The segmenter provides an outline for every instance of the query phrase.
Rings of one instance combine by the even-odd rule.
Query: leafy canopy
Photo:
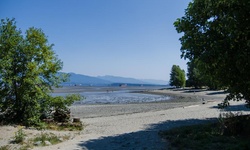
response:
[[[204,64],[202,64],[198,59],[194,59],[187,63],[187,75],[188,79],[187,82],[187,86],[192,86],[196,88],[201,88],[203,86],[207,86],[209,89],[214,90],[222,89],[223,87],[215,77],[214,79],[214,77],[204,73]]]
[[[198,62],[195,60],[188,62],[187,65],[187,72],[188,70],[187,75],[188,79],[187,80],[187,86],[194,86],[196,88],[200,88],[205,85],[203,81],[203,77],[198,68]]]
[[[201,64],[202,68],[202,73],[209,75],[211,79],[215,79],[223,86],[228,87],[229,94],[225,100],[225,105],[229,105],[228,100],[238,100],[245,99],[248,104],[250,103],[250,29],[250,18],[249,20],[250,12],[250,0],[193,0],[193,2],[189,3],[188,7],[185,11],[185,16],[178,18],[174,24],[178,33],[185,33],[180,39],[182,45],[181,50],[183,58],[191,60],[197,59]]]
[[[61,60],[57,58],[57,57],[52,49],[53,44],[49,44],[47,38],[41,29],[29,28],[23,35],[20,29],[17,29],[15,19],[2,19],[0,25],[0,115],[2,120],[7,120],[25,124],[26,125],[31,125],[39,123],[41,114],[50,109],[52,100],[53,98],[49,95],[52,91],[52,86],[57,86],[62,81],[66,80],[66,75],[58,76],[57,72],[62,69],[63,64]],[[75,101],[81,97],[75,97]],[[72,105],[74,101],[70,101]]]

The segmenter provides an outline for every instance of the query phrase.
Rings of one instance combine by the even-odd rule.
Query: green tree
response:
[[[198,63],[197,65],[198,62],[195,60],[193,60],[187,63],[188,68],[187,66],[187,86],[198,88],[200,88],[205,85],[203,79],[202,80],[202,75],[198,67]]]
[[[239,100],[244,99],[249,105],[250,103],[250,50],[250,18],[249,20],[250,12],[250,1],[248,0],[205,0],[193,0],[185,11],[185,16],[178,18],[174,24],[178,33],[185,33],[180,39],[182,45],[181,50],[183,58],[191,60],[198,59],[203,66],[203,71],[202,73],[210,76],[212,80],[216,79],[220,85],[227,87],[230,94],[225,98],[224,104],[227,105],[229,100]]]
[[[62,62],[56,56],[52,49],[53,45],[48,43],[47,38],[41,29],[29,28],[23,36],[21,30],[16,28],[16,23],[14,19],[9,19],[3,20],[2,18],[0,26],[0,114],[3,120],[15,122],[30,126],[39,123],[41,114],[49,109],[53,98],[49,95],[52,91],[52,86],[57,86],[60,82],[65,80],[66,76],[57,76],[57,72],[62,69]],[[74,100],[77,100],[81,97],[78,97]]]
[[[185,87],[186,80],[185,77],[185,72],[184,70],[180,70],[182,69],[177,65],[173,65],[171,70],[170,77],[170,85],[172,86],[181,87]]]
[[[205,67],[196,59],[194,59],[187,63],[188,68],[187,69],[188,71],[187,75],[188,79],[187,82],[188,86],[194,86],[196,88],[201,88],[202,86],[206,86],[210,89],[213,90],[217,90],[222,88],[222,87],[217,80],[212,77],[212,76],[205,74],[203,68]]]

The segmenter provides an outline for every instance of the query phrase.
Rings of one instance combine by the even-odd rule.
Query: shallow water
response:
[[[155,102],[167,100],[170,98],[168,96],[158,95],[147,94],[137,93],[131,93],[134,91],[139,91],[135,89],[131,90],[132,89],[121,89],[123,90],[109,91],[94,91],[88,92],[90,91],[84,92],[77,92],[81,95],[85,97],[85,99],[81,101],[77,102],[75,102],[76,105],[83,104],[120,104],[135,103],[154,102]],[[56,96],[64,96],[70,93],[63,93],[54,93],[51,95]]]

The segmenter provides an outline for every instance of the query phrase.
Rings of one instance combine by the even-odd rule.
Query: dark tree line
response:
[[[195,59],[187,63],[187,78],[188,78],[186,82],[186,86],[190,87],[199,88],[205,87],[210,89],[213,90],[218,90],[226,88],[222,86],[217,79],[212,77],[212,76],[203,73],[203,69],[200,63],[197,59]]]

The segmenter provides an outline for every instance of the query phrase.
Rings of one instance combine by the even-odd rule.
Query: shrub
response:
[[[219,119],[219,126],[221,133],[221,134],[226,135],[231,135],[235,136],[239,135],[246,136],[250,136],[250,130],[249,126],[250,122],[250,115],[241,115],[243,114],[238,112],[236,113],[228,112],[230,113],[224,113],[220,114]]]
[[[25,139],[26,134],[24,132],[22,126],[21,129],[20,127],[16,133],[15,131],[15,135],[13,143],[14,142],[15,143],[19,143],[17,144],[22,143],[23,143]]]

